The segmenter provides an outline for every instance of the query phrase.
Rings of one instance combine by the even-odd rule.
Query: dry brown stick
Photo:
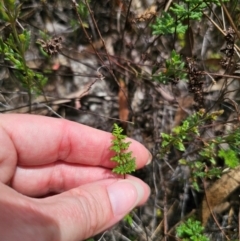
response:
[[[153,240],[159,240],[160,234],[158,233],[160,233],[162,229],[164,224],[164,220],[161,220],[159,224],[152,234],[150,238]],[[179,202],[177,200],[169,207],[168,212],[168,219],[170,219],[174,216],[174,212],[175,212],[179,205]],[[173,227],[168,231],[167,236],[169,236],[172,231],[173,233],[173,229],[175,230],[176,227],[175,226]]]
[[[161,165],[159,166],[160,170],[160,178],[163,188],[164,195],[163,199],[164,203],[163,212],[163,235],[164,241],[167,241],[168,225],[168,216],[167,201],[167,197],[166,184],[164,178],[164,176],[162,172],[162,167]]]
[[[124,94],[126,99],[127,99],[127,96],[124,91],[121,87],[119,80],[117,79],[114,73],[113,73],[111,60],[106,47],[105,42],[103,38],[99,29],[92,11],[87,1],[88,0],[85,0],[85,3],[91,16],[93,22],[95,27],[102,42],[104,48],[107,55],[108,60],[109,64],[109,66],[110,68],[107,67],[115,81]],[[128,102],[128,107],[133,111],[130,104]],[[99,53],[98,56],[100,56]]]
[[[75,0],[72,0],[72,3],[75,10],[80,24],[83,29],[84,32],[89,41],[89,42],[93,49],[96,54],[100,60],[102,65],[102,66],[106,66],[106,67],[109,71],[111,75],[120,88],[121,88],[120,84],[112,70],[110,58],[104,41],[97,25],[91,9],[90,8],[90,7],[86,0],[85,1],[86,4],[88,8],[88,12],[89,11],[95,27],[96,28],[100,38],[102,42],[106,52],[108,59],[110,67],[109,69],[104,63],[104,62],[100,55],[96,50],[94,46],[90,37],[84,27],[83,22],[77,10],[77,4]],[[130,104],[129,107],[131,108]]]
[[[206,185],[205,180],[203,180],[203,184],[205,196],[205,199],[209,210],[211,214],[211,215],[213,218],[219,229],[228,241],[230,241],[230,240],[221,227],[213,212],[212,208],[209,203],[208,196],[206,189]]]
[[[212,24],[225,36],[226,36],[226,32],[225,34],[224,30],[221,29],[216,22],[209,17],[206,13],[203,13],[203,15],[207,17]],[[234,43],[234,47],[240,52],[240,48],[235,44]]]
[[[84,33],[88,39],[89,42],[93,49],[95,53],[98,57],[101,62],[102,65],[104,65],[104,61],[103,60],[97,51],[94,45],[93,44],[91,37],[89,36],[85,28],[82,20],[79,14],[77,9],[77,5],[78,5],[75,0],[72,0],[72,3],[77,16],[79,22],[84,32]]]
[[[116,82],[119,86],[121,88],[120,84],[112,70],[112,64],[111,59],[106,47],[105,42],[103,38],[99,29],[92,11],[87,1],[88,0],[85,0],[85,3],[87,7],[89,12],[90,12],[91,17],[95,27],[101,40],[107,56],[110,68],[107,69],[110,71],[110,72],[112,76]],[[99,54],[98,54],[99,56],[101,55]]]
[[[227,9],[226,8],[226,7],[222,1],[223,0],[220,0],[221,5],[230,23],[232,28],[234,29],[236,34],[237,34],[237,35],[240,40],[240,34],[230,15]]]
[[[220,74],[212,73],[208,73],[203,71],[202,74],[204,74],[214,76],[226,78],[230,78],[239,79],[240,81],[240,76],[232,75]]]
[[[122,49],[124,44],[123,45],[125,33],[127,25],[128,18],[130,13],[131,3],[132,5],[132,0],[130,0],[128,7],[126,18],[124,28],[122,32],[121,43],[120,49],[119,53],[121,54]]]
[[[239,206],[238,219],[238,231],[239,241],[240,241],[240,208]]]
[[[85,3],[91,16],[92,20],[97,31],[102,43],[104,48],[107,55],[107,56],[109,63],[110,68],[112,71],[112,64],[107,50],[104,39],[103,38],[99,29],[92,11],[87,0],[85,0]]]
[[[128,60],[122,57],[117,56],[109,55],[111,57],[111,61],[120,68],[124,69],[126,71],[131,74],[133,74],[137,77],[141,77],[142,74],[138,73],[137,70],[136,70],[130,66],[131,70],[129,69],[128,69],[114,59],[118,59],[126,62],[127,64],[128,62],[139,66],[147,66],[149,65],[138,64],[130,60]],[[204,75],[213,76],[226,78],[230,78],[239,79],[240,81],[240,76],[235,75],[231,75],[221,74],[207,72],[203,71],[202,74]],[[99,55],[104,55],[103,53],[99,53]],[[149,75],[148,78],[151,78],[151,75]],[[87,51],[91,53],[93,52],[89,51]],[[128,65],[129,67],[129,64]]]

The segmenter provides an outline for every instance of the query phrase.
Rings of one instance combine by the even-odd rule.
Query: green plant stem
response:
[[[28,68],[26,62],[24,54],[24,51],[23,46],[19,38],[16,27],[16,18],[11,16],[10,13],[8,16],[10,20],[10,25],[13,31],[13,35],[15,39],[17,44],[17,48],[22,60],[23,65],[24,69],[24,71],[26,74],[26,83],[28,88],[27,93],[28,91],[29,103],[29,111],[31,114],[31,108],[32,110],[31,104],[32,100],[31,91],[31,81],[27,73],[28,72]]]

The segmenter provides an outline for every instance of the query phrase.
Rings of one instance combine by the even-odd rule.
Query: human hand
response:
[[[80,241],[96,234],[110,227],[120,220],[137,205],[142,205],[148,198],[150,191],[148,186],[140,180],[130,175],[123,179],[111,172],[114,163],[109,160],[114,154],[108,149],[111,145],[112,134],[98,130],[76,123],[65,120],[31,115],[9,114],[1,114],[0,119],[0,234],[1,240],[8,241],[39,241]],[[130,150],[136,158],[137,169],[143,167],[151,158],[148,151],[138,142],[131,140]]]

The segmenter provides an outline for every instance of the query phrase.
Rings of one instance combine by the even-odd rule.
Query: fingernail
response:
[[[148,165],[152,162],[152,154],[149,152],[148,162],[145,164]]]
[[[114,183],[107,188],[109,197],[114,215],[116,216],[120,215],[124,215],[131,211],[137,204],[139,204],[142,199],[144,195],[144,190],[142,186],[138,183],[132,180],[123,180]]]

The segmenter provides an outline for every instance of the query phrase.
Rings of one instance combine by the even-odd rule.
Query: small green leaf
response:
[[[178,162],[180,163],[178,164],[185,165],[187,164],[187,160],[185,159],[180,159]]]
[[[116,153],[120,153],[121,150],[119,146],[117,145],[113,145],[115,146],[111,146],[110,149],[111,150],[115,151]]]
[[[166,140],[166,141],[171,139],[171,136],[170,135],[165,133],[161,133],[162,138],[165,140]]]
[[[123,220],[129,224],[131,226],[132,226],[133,220],[131,214],[127,214],[124,218]]]
[[[24,30],[23,33],[22,32],[19,36],[19,39],[23,45],[24,47],[24,52],[28,50],[30,42],[31,36],[31,32],[29,31]]]
[[[2,0],[1,2],[0,0],[0,19],[6,22],[10,21],[9,20],[9,17],[7,13],[6,12],[5,7]]]
[[[235,151],[230,149],[224,150],[225,149],[221,149],[220,151],[219,149],[218,156],[224,159],[226,166],[231,167],[229,168],[234,168],[239,165],[239,160],[237,156]]]
[[[183,143],[179,141],[175,143],[174,142],[174,146],[180,151],[185,151],[185,147]]]

